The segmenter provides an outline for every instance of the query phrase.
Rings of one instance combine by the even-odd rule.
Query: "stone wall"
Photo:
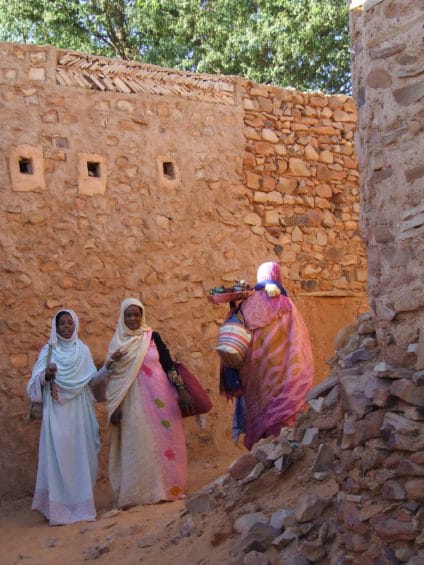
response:
[[[408,7],[400,0],[372,0],[366,1],[351,1],[351,35],[353,55],[354,94],[358,108],[358,131],[357,146],[361,172],[362,232],[368,247],[369,281],[370,302],[376,317],[378,341],[385,357],[389,362],[424,369],[424,296],[422,289],[424,270],[423,254],[424,250],[424,168],[422,161],[424,118],[424,79],[422,35],[423,15],[423,2],[419,0],[407,2]]]
[[[364,364],[356,360],[337,370],[339,393],[339,429],[337,478],[339,486],[337,513],[339,524],[338,551],[333,563],[403,563],[416,564],[424,562],[424,439],[424,418],[423,414],[424,394],[424,371],[395,367],[377,359],[372,363]],[[360,343],[372,336],[371,315],[369,320],[360,317],[359,327],[366,325],[366,334],[362,333]],[[369,351],[365,345],[362,351]]]
[[[366,278],[366,267],[363,255],[363,243],[358,232],[359,206],[357,164],[354,147],[356,112],[353,101],[345,96],[330,97],[318,94],[307,94],[285,89],[244,83],[243,101],[246,143],[244,162],[245,183],[253,200],[253,210],[244,220],[256,234],[265,236],[266,240],[273,245],[276,253],[281,256],[285,277],[294,291],[341,293],[363,291]]]
[[[424,172],[421,155],[423,145],[424,81],[422,30],[424,19],[422,1],[406,3],[401,0],[371,0],[350,2],[354,89],[358,112],[357,143],[361,176],[361,224],[368,248],[371,316],[361,319],[356,353],[367,350],[364,337],[370,338],[375,329],[379,350],[372,361],[363,364],[364,356],[338,368],[339,396],[339,462],[337,473],[340,490],[338,497],[338,551],[331,563],[424,563],[424,441],[424,396],[423,271],[424,229],[423,184]]]
[[[287,288],[299,306],[310,329],[319,381],[327,374],[325,360],[332,354],[334,334],[366,307],[366,256],[359,232],[358,176],[353,141],[356,116],[353,101],[345,96],[325,96],[253,84],[245,79],[191,74],[133,63],[61,51],[56,48],[0,43],[0,95],[1,136],[0,147],[1,234],[0,239],[2,312],[0,318],[0,412],[3,433],[0,442],[0,483],[2,493],[25,494],[33,488],[37,445],[37,425],[25,425],[25,386],[39,350],[48,337],[50,319],[59,307],[75,308],[80,317],[82,339],[90,346],[97,364],[101,363],[118,317],[119,305],[124,296],[135,295],[145,302],[148,322],[164,336],[176,358],[186,362],[210,391],[215,405],[203,430],[190,420],[186,424],[190,457],[207,445],[226,450],[230,436],[231,406],[217,395],[218,360],[213,348],[217,330],[227,310],[222,306],[212,306],[206,301],[209,288],[242,278],[254,283],[257,265],[265,260],[278,260],[282,265]],[[105,451],[100,465],[105,473]]]

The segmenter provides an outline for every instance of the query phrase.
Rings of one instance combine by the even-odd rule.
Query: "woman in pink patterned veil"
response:
[[[137,298],[127,298],[122,303],[117,327],[109,348],[109,357],[118,350],[122,357],[115,362],[108,380],[106,392],[111,441],[109,460],[109,472],[115,505],[123,509],[140,504],[151,504],[161,501],[169,501],[184,498],[187,476],[187,463],[185,437],[180,405],[192,402],[176,370],[168,349],[159,334],[146,325],[144,306]]]
[[[243,301],[241,308],[247,328],[252,332],[252,338],[247,357],[240,370],[240,375],[243,385],[246,414],[246,433],[244,439],[245,446],[249,449],[261,438],[278,435],[282,427],[294,425],[297,413],[305,407],[305,398],[312,385],[313,377],[313,357],[307,328],[301,315],[292,301],[288,296],[282,284],[280,266],[274,262],[266,262],[259,266],[254,293]]]

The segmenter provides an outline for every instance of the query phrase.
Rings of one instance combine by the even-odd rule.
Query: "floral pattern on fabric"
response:
[[[156,398],[154,402],[155,402],[156,406],[160,409],[165,407],[166,405],[160,398]]]
[[[143,374],[147,377],[152,377],[153,375],[153,371],[148,367],[143,367]]]
[[[179,497],[183,492],[180,486],[174,486],[170,488],[170,495],[175,498]]]

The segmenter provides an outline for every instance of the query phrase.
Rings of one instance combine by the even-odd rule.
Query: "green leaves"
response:
[[[62,48],[78,50],[89,53],[138,60],[163,66],[207,73],[241,75],[258,82],[294,87],[301,90],[319,90],[325,92],[350,92],[350,63],[347,2],[342,0],[34,0],[27,2],[16,0],[0,0],[0,40],[52,44]]]

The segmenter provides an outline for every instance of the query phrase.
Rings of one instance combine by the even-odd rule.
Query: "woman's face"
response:
[[[62,313],[57,319],[56,326],[57,332],[62,338],[66,339],[70,339],[74,333],[75,327],[74,321],[69,313]]]
[[[131,305],[124,311],[124,321],[127,327],[131,330],[136,330],[140,328],[142,319],[142,312],[140,307],[135,305]]]

